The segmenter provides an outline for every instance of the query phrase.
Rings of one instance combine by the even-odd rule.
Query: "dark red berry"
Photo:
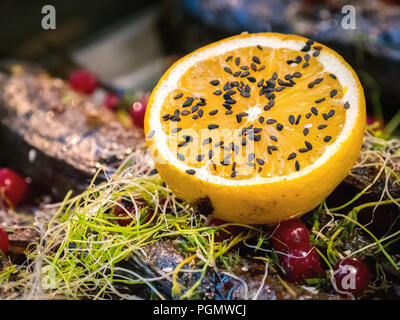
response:
[[[287,252],[291,248],[295,246],[299,249],[303,244],[305,248],[309,248],[309,232],[305,225],[299,220],[289,220],[280,222],[273,234],[272,243],[273,248],[277,251],[283,252]]]
[[[120,205],[116,205],[114,208],[114,214],[116,217],[120,217],[121,219],[116,220],[117,223],[122,226],[128,226],[134,220],[130,217],[135,217],[135,207],[133,203],[129,201],[125,200],[121,201],[120,200]],[[138,200],[136,202],[136,207],[140,210],[145,207],[145,203]],[[146,217],[143,223],[144,223],[148,222],[151,218],[154,212],[149,212]],[[130,215],[127,213],[128,211]]]
[[[227,239],[229,239],[240,233],[240,227],[232,225],[223,228],[227,231],[221,230],[219,230],[215,231],[214,236],[214,242],[221,242]],[[208,221],[207,226],[218,226],[229,223],[226,221],[215,218],[212,218]]]
[[[71,74],[69,78],[69,82],[72,88],[77,91],[83,93],[88,94],[92,94],[95,90],[97,86],[97,80],[96,78],[90,71],[82,69],[80,69],[75,71]]]
[[[8,208],[10,203],[14,207],[19,204],[24,197],[26,193],[27,189],[27,184],[23,178],[13,171],[3,167],[0,171],[0,202],[4,207]]]
[[[5,254],[6,254],[9,248],[9,238],[7,233],[1,225],[0,227],[0,250]]]
[[[118,109],[119,99],[117,95],[110,93],[106,93],[105,97],[104,98],[104,106],[111,111],[115,111]]]
[[[336,265],[334,269],[334,276],[332,280],[332,284],[334,288],[338,293],[343,294],[350,294],[356,297],[361,296],[363,292],[367,289],[370,281],[370,272],[368,267],[365,262],[355,259],[348,258],[343,260]]]
[[[280,258],[281,264],[287,272],[287,279],[292,282],[296,283],[300,283],[304,281],[304,279],[310,278],[321,277],[325,276],[325,273],[321,266],[318,253],[310,244],[308,247],[303,246],[298,248],[294,247],[290,248],[286,254],[280,254]]]
[[[144,121],[145,113],[149,97],[146,94],[143,98],[133,104],[130,114],[134,125],[143,128],[144,126]]]

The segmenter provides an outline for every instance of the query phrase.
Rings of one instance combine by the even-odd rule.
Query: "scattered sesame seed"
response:
[[[257,56],[253,56],[252,59],[252,61],[258,64],[262,63],[261,62],[260,60]]]
[[[257,158],[256,161],[259,165],[264,165],[265,161],[263,159],[259,158]]]
[[[327,125],[326,124],[322,124],[318,126],[318,129],[321,130],[327,127]]]
[[[278,142],[278,138],[275,136],[271,135],[270,138],[272,141]]]
[[[277,122],[277,120],[273,119],[267,119],[266,122],[266,124],[273,124]]]
[[[334,74],[332,73],[328,75],[330,76],[330,77],[334,79],[337,79],[337,76]]]
[[[349,102],[345,102],[344,107],[345,109],[349,109],[350,107],[350,106]]]
[[[222,94],[222,91],[221,90],[217,90],[212,93],[217,96],[218,96]]]
[[[307,128],[306,127],[303,131],[303,135],[306,136],[309,134],[309,129]]]
[[[217,79],[210,81],[210,84],[214,86],[217,86],[219,84],[219,80],[215,80]]]
[[[152,130],[148,133],[147,138],[149,139],[153,137],[155,135],[155,131],[153,130]]]
[[[238,58],[235,58],[235,63],[238,67],[240,64],[240,57],[236,57]]]
[[[333,138],[330,136],[325,136],[323,140],[326,142],[328,142]]]
[[[181,128],[175,127],[177,128],[172,128],[171,132],[174,133],[176,133],[182,130],[182,128]]]
[[[316,102],[317,104],[322,102],[326,100],[326,98],[322,98],[315,100],[315,104]]]
[[[231,55],[227,57],[225,61],[227,62],[233,58],[233,56]]]
[[[265,120],[263,116],[260,116],[258,119],[259,123],[261,123],[261,125],[264,121]]]
[[[183,155],[179,153],[177,153],[177,156],[179,160],[184,161],[185,159],[184,155]]]
[[[296,171],[299,171],[300,169],[300,165],[298,161],[296,159],[295,166]]]
[[[308,67],[309,65],[309,63],[307,62],[305,62],[302,67],[304,69]]]
[[[278,122],[276,126],[277,130],[281,131],[283,129],[283,125],[279,123]]]
[[[209,126],[208,124],[208,129],[211,130],[215,129],[219,127],[219,125],[215,124],[210,124]]]
[[[173,97],[175,98],[173,99],[178,99],[182,97],[183,95],[183,93],[179,93]]]
[[[291,125],[292,124],[293,125],[295,121],[295,117],[292,115],[290,115],[288,119]]]
[[[213,150],[209,150],[208,153],[208,158],[211,159],[213,157],[214,153],[214,151]]]
[[[231,178],[235,178],[237,174],[237,171],[233,171],[231,174]]]
[[[307,113],[305,116],[306,119],[309,119],[310,118],[312,114],[311,113]]]
[[[232,74],[232,70],[228,67],[224,67],[224,71],[230,74]]]
[[[307,141],[305,141],[305,144],[308,150],[312,150],[312,148],[313,148],[311,143]]]
[[[205,155],[203,154],[198,154],[200,155],[197,155],[196,159],[199,163],[200,162],[204,159]]]
[[[317,50],[313,52],[313,57],[318,57],[320,53],[320,52],[321,51]]]
[[[318,109],[314,107],[313,108],[312,106],[311,111],[314,115],[318,115]]]
[[[296,158],[297,154],[296,153],[292,153],[288,156],[287,160],[291,160],[295,158]]]
[[[212,138],[210,137],[206,138],[205,138],[202,143],[203,145],[210,144],[212,142]]]
[[[186,173],[191,174],[189,175],[193,175],[197,172],[195,170],[191,169],[187,170],[186,169]]]
[[[333,98],[335,95],[336,97],[337,92],[338,91],[334,89],[334,91],[333,89],[330,93],[330,97]]]
[[[185,102],[183,103],[182,107],[187,107],[191,106],[192,102],[193,104],[194,98],[192,97],[187,97]]]

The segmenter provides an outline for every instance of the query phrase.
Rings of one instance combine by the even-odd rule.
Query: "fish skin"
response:
[[[144,141],[143,130],[136,128],[127,128],[122,125],[114,114],[101,105],[97,105],[88,98],[71,90],[63,80],[47,76],[28,73],[16,76],[0,73],[0,157],[21,174],[32,177],[34,181],[49,188],[56,198],[62,199],[69,190],[80,192],[84,190],[98,168],[100,163],[108,174],[113,173],[124,159],[129,155],[136,146]],[[99,180],[105,179],[105,175],[100,175]]]

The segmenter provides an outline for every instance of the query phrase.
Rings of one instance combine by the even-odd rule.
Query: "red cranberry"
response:
[[[0,228],[0,250],[5,254],[6,254],[9,248],[9,239],[8,234],[1,225]]]
[[[365,262],[355,259],[348,258],[343,260],[336,265],[334,269],[333,286],[338,293],[345,294],[347,293],[357,297],[361,296],[362,294],[368,287],[370,279],[370,272],[368,267]]]
[[[229,239],[240,233],[240,227],[232,225],[223,228],[227,231],[221,230],[219,230],[214,233],[214,242],[221,242],[227,239]],[[207,226],[218,226],[229,223],[226,221],[224,221],[216,218],[212,218],[208,221]]]
[[[92,94],[95,90],[97,86],[97,80],[93,74],[90,71],[82,69],[80,69],[75,71],[71,74],[69,78],[69,82],[71,86],[73,89],[82,93],[88,94]]]
[[[306,246],[301,246],[289,248],[286,255],[280,255],[280,260],[282,265],[285,269],[287,273],[287,277],[289,281],[296,283],[300,283],[304,281],[304,279],[318,277],[323,277],[325,273],[321,266],[318,253],[311,245]]]
[[[119,99],[117,95],[110,93],[106,93],[105,97],[104,98],[104,106],[111,111],[115,111],[118,109]]]
[[[291,247],[302,245],[309,246],[309,232],[305,225],[299,220],[288,220],[280,223],[276,229],[273,234],[272,247],[277,251],[283,252],[287,252]]]
[[[0,171],[0,202],[4,207],[8,208],[10,202],[14,207],[19,204],[24,197],[26,193],[27,189],[27,184],[23,178],[13,171],[3,167]]]
[[[144,127],[144,121],[145,113],[148,101],[148,95],[146,95],[143,97],[138,101],[134,103],[130,112],[132,120],[134,124],[135,125],[142,128]]]

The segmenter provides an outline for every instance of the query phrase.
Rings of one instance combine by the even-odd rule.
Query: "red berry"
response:
[[[18,205],[24,197],[26,193],[27,189],[27,184],[23,178],[13,171],[3,167],[0,171],[0,204],[7,208],[9,207],[10,202],[14,207]]]
[[[300,283],[304,281],[304,279],[318,277],[323,277],[325,273],[321,266],[318,253],[311,245],[306,246],[298,247],[293,247],[288,250],[287,254],[280,254],[280,260],[282,265],[285,269],[287,273],[287,277],[289,281],[296,283]]]
[[[7,233],[1,225],[0,227],[0,249],[5,255],[9,248],[9,238]]]
[[[127,226],[134,220],[130,217],[135,215],[135,207],[132,202],[124,200],[120,202],[120,205],[115,206],[114,209],[114,215],[121,218],[121,219],[116,220],[117,223],[122,226]],[[143,208],[145,204],[138,201],[136,201],[136,206],[139,210]],[[153,213],[149,212],[144,222],[142,223],[145,223],[149,221],[152,216]],[[125,210],[121,207],[122,205],[125,209]],[[126,212],[127,210],[130,214],[130,215]]]
[[[145,95],[138,101],[133,104],[131,111],[131,117],[134,124],[135,125],[142,128],[144,127],[144,121],[145,113],[148,101],[148,97],[149,96]]]
[[[111,111],[116,111],[118,107],[119,101],[119,97],[114,94],[110,93],[106,93],[105,97],[104,98],[104,106]]]
[[[69,78],[69,82],[72,88],[77,91],[87,94],[92,94],[95,90],[97,86],[97,80],[93,74],[90,71],[82,69],[80,69],[75,71],[71,74]]]
[[[355,297],[359,297],[368,287],[370,279],[370,272],[368,267],[365,262],[355,259],[348,258],[343,260],[336,265],[334,269],[334,276],[332,280],[332,284],[334,288],[338,293],[345,294],[350,294]]]
[[[302,246],[309,247],[309,232],[305,225],[299,220],[289,220],[280,222],[273,234],[272,247],[277,251],[283,252],[287,252],[291,248],[295,246],[298,247]]]
[[[219,230],[214,233],[214,242],[221,242],[227,239],[229,239],[240,233],[240,228],[237,226],[231,225],[233,226],[228,226],[223,228],[228,232],[226,232],[223,230]],[[216,218],[212,218],[208,221],[207,226],[219,226],[223,224],[227,224],[228,222]]]

